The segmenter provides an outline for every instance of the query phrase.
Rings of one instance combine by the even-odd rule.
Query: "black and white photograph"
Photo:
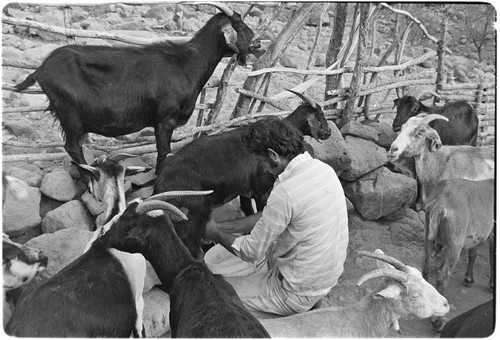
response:
[[[37,338],[440,338],[485,338],[496,335],[496,192],[496,125],[497,7],[491,2],[472,2],[204,1],[29,0],[2,4],[2,182],[3,336]]]

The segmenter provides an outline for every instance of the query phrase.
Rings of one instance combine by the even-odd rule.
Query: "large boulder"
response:
[[[48,234],[43,234],[28,241],[25,245],[41,250],[49,259],[47,268],[41,274],[37,275],[42,281],[53,276],[63,268],[81,255],[85,247],[92,236],[94,232],[72,228],[68,229],[64,229]]]
[[[331,166],[336,172],[338,176],[345,170],[350,168],[351,162],[351,157],[345,141],[336,125],[332,121],[327,121],[331,131],[330,137],[326,140],[318,141],[313,138],[308,136],[304,136],[304,141],[312,146],[315,154],[315,158],[320,160]]]
[[[64,204],[56,209],[51,211],[46,214],[42,221],[42,233],[52,233],[62,229],[77,229],[90,231],[95,229],[95,225],[91,215],[90,214],[83,203],[78,200],[74,200]]]
[[[170,300],[169,295],[159,288],[153,288],[143,294],[144,303],[145,303],[143,314],[143,324],[146,337],[150,338],[153,337],[160,337],[170,331],[169,315],[170,309]]]
[[[27,188],[28,194],[23,200],[17,200],[8,193],[6,193],[5,204],[3,207],[3,220],[2,224],[3,228],[3,232],[11,236],[20,236],[30,231],[39,225],[41,221],[40,212],[40,208],[41,194],[39,188],[29,187]]]
[[[73,180],[70,173],[64,170],[55,170],[44,176],[41,185],[41,190],[43,194],[51,198],[56,200],[65,202],[70,201],[77,195],[79,191],[79,187]]]
[[[379,136],[379,132],[374,128],[367,125],[363,125],[356,121],[351,121],[344,125],[340,130],[343,136],[349,135],[362,138],[377,143]]]
[[[404,175],[394,173],[384,167],[382,167],[364,176],[353,182],[350,182],[344,185],[345,194],[350,200],[358,212],[366,219],[371,220],[375,220],[393,213],[402,207],[411,204],[415,200],[417,192],[417,181]]]
[[[392,144],[396,138],[397,137],[397,133],[392,130],[392,126],[390,123],[384,122],[373,122],[369,124],[369,126],[377,130],[379,133],[378,140],[377,138],[376,144],[384,148],[384,149],[389,150]]]
[[[345,138],[347,149],[351,157],[351,163],[350,168],[346,170],[341,174],[340,178],[345,181],[353,181],[365,175],[387,163],[387,151],[373,142],[362,138],[347,135]]]

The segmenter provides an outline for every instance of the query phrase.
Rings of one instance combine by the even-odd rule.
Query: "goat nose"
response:
[[[390,154],[391,152],[391,154],[396,152],[398,151],[398,147],[393,145],[392,145],[389,151]]]

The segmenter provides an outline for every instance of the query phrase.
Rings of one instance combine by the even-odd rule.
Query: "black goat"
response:
[[[172,190],[214,190],[213,194],[206,196],[181,198],[171,201],[178,207],[187,207],[189,220],[175,223],[177,232],[193,255],[200,256],[200,243],[207,222],[213,209],[226,203],[239,196],[248,198],[247,202],[242,202],[242,207],[247,215],[253,212],[251,208],[250,198],[256,198],[258,210],[262,210],[267,198],[268,191],[272,188],[275,178],[264,171],[255,155],[248,151],[241,139],[247,126],[243,126],[230,131],[215,135],[205,136],[193,141],[185,146],[174,155],[167,157],[155,183],[154,194]],[[299,94],[306,102],[298,107],[284,119],[288,120],[304,134],[318,139],[327,139],[330,135],[330,129],[321,108],[309,98]]]
[[[173,337],[182,337],[197,338],[270,337],[267,332],[260,323],[243,305],[233,287],[219,275],[214,275],[202,261],[195,260],[177,235],[170,217],[165,213],[159,215],[158,210],[172,211],[182,219],[187,218],[182,214],[175,213],[174,206],[165,202],[152,200],[139,203],[135,202],[130,204],[120,218],[107,228],[99,240],[106,246],[133,253],[141,253],[150,262],[161,281],[164,288],[171,297],[170,324]]]
[[[108,249],[96,236],[83,254],[48,280],[24,292],[20,298],[10,320],[5,329],[7,334],[20,337],[128,337],[133,333],[138,336],[142,336],[142,313],[144,304],[142,296],[146,266],[144,258],[138,254],[122,253],[114,249]],[[89,184],[95,197],[106,205],[105,214],[105,222],[109,221],[114,215],[125,210],[125,199],[123,189],[123,179],[126,172],[134,173],[145,169],[140,167],[125,168],[117,162],[124,157],[123,154],[108,158],[101,156],[91,166],[84,164],[79,166],[92,178]]]
[[[393,123],[393,132],[399,132],[403,124],[411,117],[423,112],[431,114],[436,113],[446,117],[449,121],[436,120],[429,124],[432,128],[436,130],[441,139],[443,145],[467,145],[476,146],[479,122],[478,118],[471,106],[465,101],[459,101],[447,103],[443,106],[426,106],[418,99],[422,96],[415,97],[411,96],[406,96],[394,100],[394,106],[397,106],[397,113]]]
[[[37,82],[49,99],[49,111],[53,112],[60,123],[65,135],[65,149],[74,161],[81,164],[85,163],[81,147],[84,134],[90,132],[110,137],[133,133],[151,125],[155,130],[158,155],[157,160],[157,173],[161,168],[162,162],[170,150],[170,144],[173,131],[177,126],[184,125],[192,114],[198,95],[222,58],[239,52],[239,62],[245,62],[254,33],[242,20],[239,14],[220,4],[213,4],[225,13],[215,14],[196,34],[189,42],[182,44],[167,42],[138,47],[79,46],[71,45],[61,47],[52,52],[35,72],[29,75],[26,80],[15,86],[16,91],[22,91]]]
[[[444,325],[440,335],[441,338],[485,338],[489,337],[493,334],[495,327],[495,303],[494,298],[463,313],[452,319]]]

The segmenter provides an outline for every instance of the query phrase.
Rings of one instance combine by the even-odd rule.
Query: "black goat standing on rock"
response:
[[[156,180],[154,188],[154,194],[172,190],[215,190],[207,196],[178,198],[171,202],[177,206],[188,208],[189,221],[182,221],[175,223],[177,233],[193,255],[200,256],[200,246],[202,236],[213,209],[226,203],[240,195],[242,209],[247,216],[252,213],[250,198],[255,198],[258,210],[262,210],[267,200],[267,195],[275,180],[273,176],[265,172],[254,154],[248,151],[242,140],[246,125],[226,132],[203,137],[193,141],[182,148],[175,154],[166,158]],[[301,94],[293,92],[305,101],[284,119],[290,121],[301,133],[318,139],[325,140],[330,136],[331,132],[321,107],[310,98]]]
[[[224,5],[213,3],[223,12],[215,15],[186,43],[163,42],[140,47],[118,47],[69,45],[58,48],[49,55],[35,72],[31,74],[21,83],[15,86],[15,90],[20,92],[38,82],[42,90],[49,99],[49,111],[53,112],[60,123],[65,135],[65,149],[75,162],[81,164],[86,163],[81,148],[83,135],[90,132],[110,137],[114,137],[135,132],[149,126],[154,127],[158,154],[156,169],[158,173],[166,156],[170,151],[170,144],[173,131],[177,126],[186,124],[195,107],[197,97],[223,57],[238,53],[240,63],[244,63],[250,50],[254,33],[243,21],[239,14]]]

